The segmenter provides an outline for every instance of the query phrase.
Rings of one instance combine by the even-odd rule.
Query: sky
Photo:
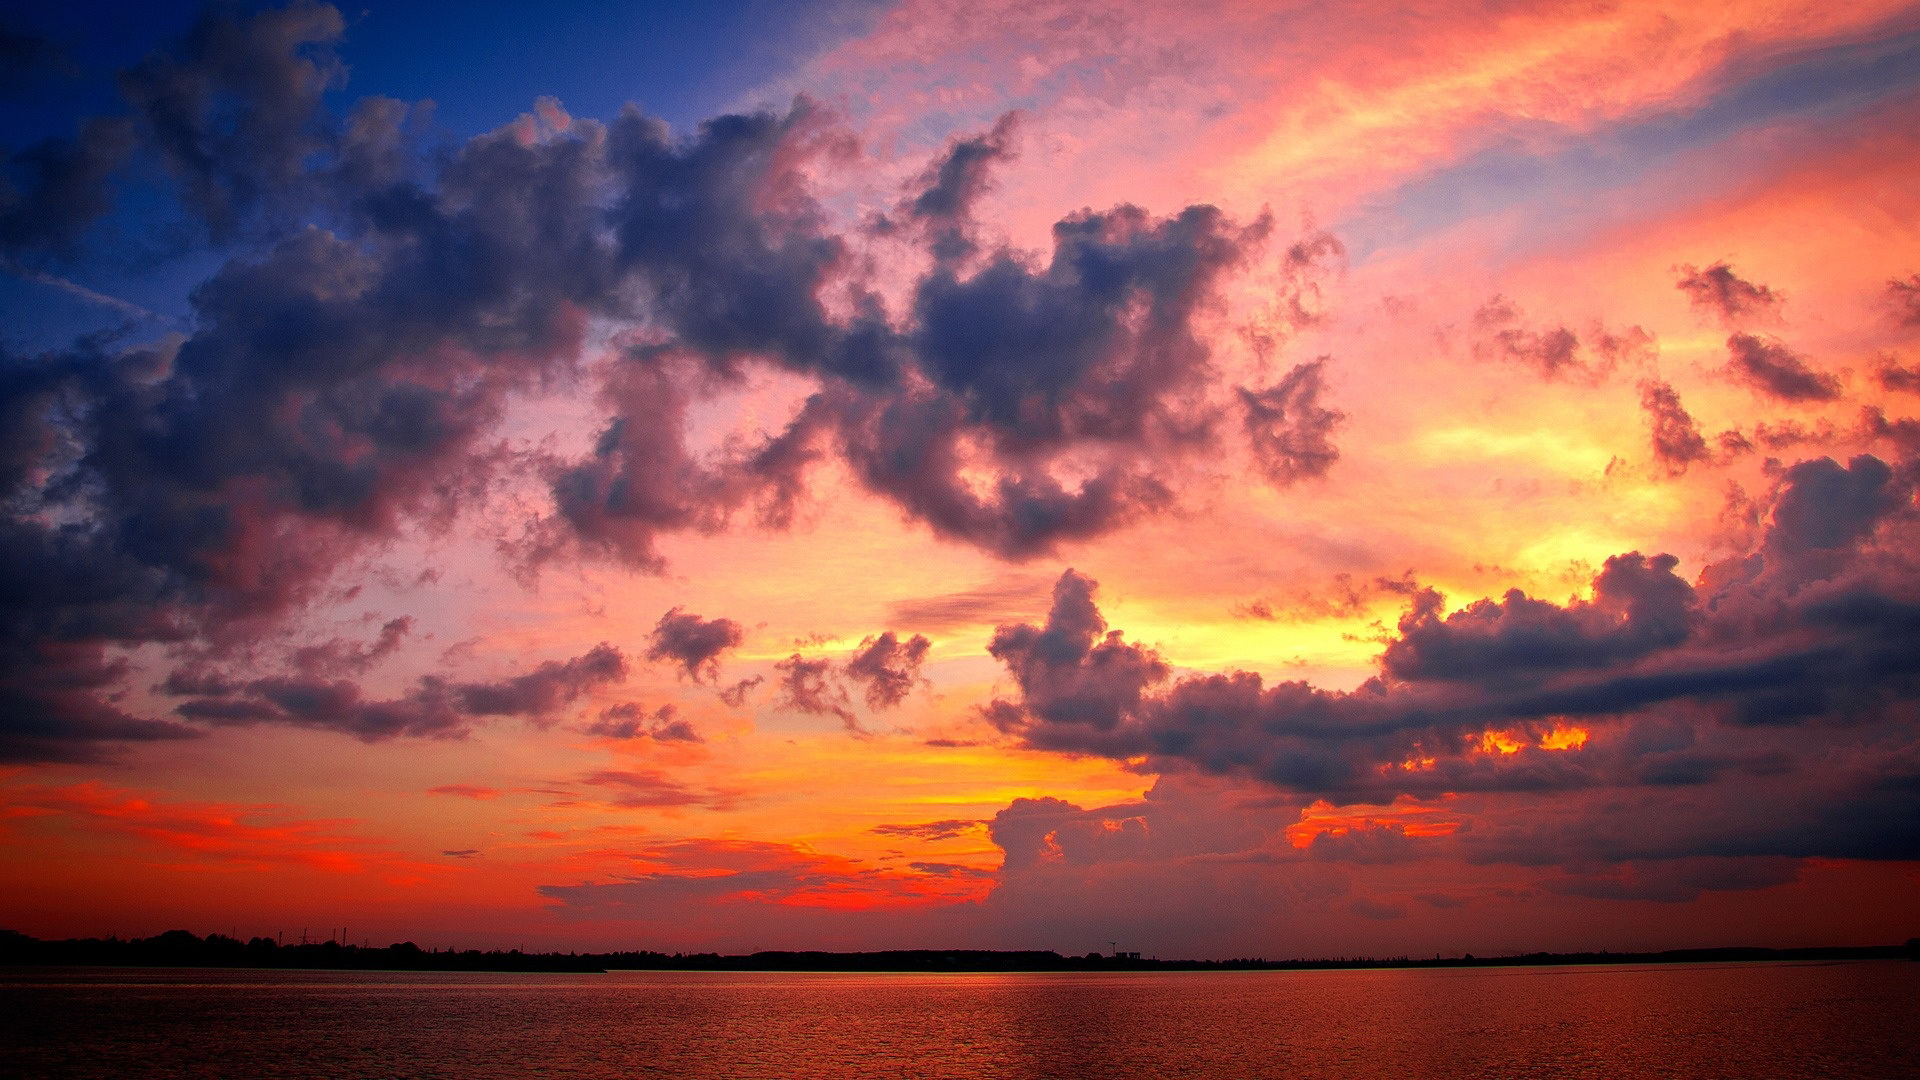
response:
[[[486,4],[3,6],[0,42],[0,926],[43,937],[195,932],[552,949],[1120,948],[1169,958],[1896,943],[1920,925],[1920,6],[1897,3],[1219,3],[1201,16],[1156,3]]]

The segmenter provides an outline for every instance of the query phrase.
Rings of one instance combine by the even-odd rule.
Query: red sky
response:
[[[1909,5],[1227,4],[1203,17],[1154,4],[908,3],[839,16],[703,124],[627,112],[587,117],[540,85],[492,131],[461,133],[356,77],[357,23],[321,5],[214,15],[143,44],[109,100],[8,157],[0,456],[0,925],[43,936],[348,927],[355,941],[574,948],[1122,947],[1172,957],[1882,943],[1920,933],[1920,468],[1920,9]],[[63,71],[27,26],[11,101]]]

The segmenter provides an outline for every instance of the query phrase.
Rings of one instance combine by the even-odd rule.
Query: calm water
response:
[[[1420,971],[975,975],[909,975],[619,973],[595,976],[76,969],[0,970],[0,1075],[83,1077],[1073,1077],[1516,1076],[1669,1077],[1920,1076],[1920,963],[1864,962]]]

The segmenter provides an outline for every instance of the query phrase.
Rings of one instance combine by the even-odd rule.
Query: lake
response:
[[[1396,970],[910,975],[641,972],[559,975],[152,969],[0,969],[0,1075],[12,1077],[947,1077],[951,1078],[1409,1076],[1743,1077],[1920,1076],[1920,962],[1866,962]]]

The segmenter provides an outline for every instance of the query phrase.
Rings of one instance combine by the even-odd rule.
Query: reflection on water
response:
[[[903,975],[632,973],[561,975],[84,969],[0,970],[0,1004],[12,1033],[0,1042],[0,1075],[31,1077],[906,1077],[1683,1076],[1920,1076],[1920,963],[1860,963],[1218,973]]]

